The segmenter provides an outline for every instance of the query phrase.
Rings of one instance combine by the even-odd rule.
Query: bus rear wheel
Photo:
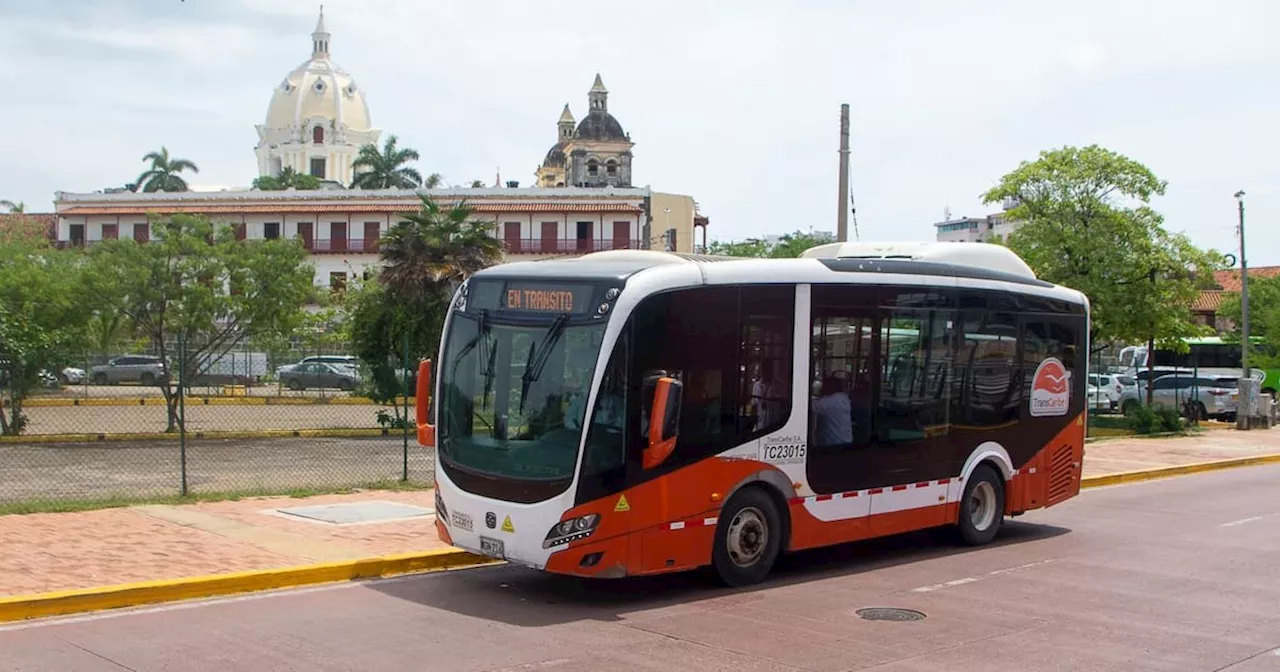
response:
[[[1005,500],[1004,485],[995,470],[988,465],[984,464],[975,469],[967,483],[959,506],[958,527],[962,541],[966,544],[975,546],[987,544],[996,536],[1003,521]]]
[[[712,562],[716,574],[720,581],[729,586],[744,586],[760,582],[768,575],[778,557],[781,546],[783,529],[781,518],[773,499],[759,488],[748,488],[733,496],[721,511],[717,526]]]

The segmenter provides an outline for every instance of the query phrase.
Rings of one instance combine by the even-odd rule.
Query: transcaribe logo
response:
[[[1042,361],[1037,368],[1033,377],[1030,401],[1030,412],[1032,416],[1060,416],[1067,413],[1070,403],[1069,373],[1059,359],[1051,357]]]

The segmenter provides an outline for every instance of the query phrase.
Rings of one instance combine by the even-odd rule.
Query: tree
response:
[[[1269,368],[1280,367],[1280,299],[1280,277],[1265,277],[1251,274],[1248,280],[1250,319],[1250,340],[1261,338],[1263,342],[1254,344],[1250,349],[1249,360],[1250,367]],[[1232,327],[1226,336],[1228,340],[1238,343],[1242,340],[1242,325],[1241,294],[1233,293],[1225,297],[1217,312],[1218,316],[1231,321]]]
[[[485,188],[485,183],[481,180],[473,180],[470,185],[470,188]]]
[[[421,186],[423,180],[419,172],[406,164],[420,159],[419,152],[410,148],[397,148],[398,138],[392,134],[386,141],[381,151],[373,144],[363,145],[352,165],[357,172],[352,184],[352,188],[368,189],[413,188]]]
[[[797,231],[782,236],[775,242],[771,243],[763,240],[753,239],[737,242],[715,241],[709,245],[709,254],[736,257],[775,258],[796,258],[807,249],[836,241],[831,234]]]
[[[0,199],[0,207],[7,208],[11,214],[21,214],[25,213],[25,203],[20,201],[16,202]]]
[[[1023,224],[1009,236],[1006,245],[1026,261],[1041,279],[1077,289],[1090,298],[1092,314],[1091,341],[1096,352],[1118,341],[1131,342],[1154,340],[1165,346],[1201,331],[1191,318],[1190,306],[1201,288],[1211,283],[1213,269],[1222,264],[1222,254],[1197,249],[1185,235],[1166,232],[1162,216],[1148,205],[1153,196],[1164,194],[1167,185],[1140,162],[1095,145],[1082,148],[1068,147],[1043,151],[1035,161],[1024,161],[981,197],[985,203],[1015,202],[1005,216]]]
[[[216,226],[204,216],[174,215],[171,219],[151,218],[156,239],[143,245],[130,239],[104,241],[89,250],[86,281],[96,302],[128,316],[139,336],[144,338],[168,366],[169,376],[160,384],[169,409],[168,432],[177,430],[175,378],[190,382],[202,376],[228,352],[263,335],[293,331],[303,318],[305,304],[316,293],[312,283],[315,270],[298,240],[237,240],[230,226]]]
[[[438,188],[444,186],[444,181],[443,176],[439,173],[431,173],[423,182],[422,186],[429,189]]]
[[[424,194],[419,211],[408,215],[382,237],[379,248],[383,267],[375,282],[366,282],[350,290],[346,299],[351,308],[350,329],[357,356],[371,367],[371,389],[367,392],[376,402],[391,402],[403,389],[403,383],[396,372],[407,360],[411,369],[418,359],[436,353],[446,312],[454,291],[470,275],[502,259],[500,242],[490,234],[491,223],[470,220],[472,212],[464,203],[445,209]],[[402,418],[397,407],[396,418]]]
[[[284,167],[278,176],[261,176],[255,179],[252,186],[256,189],[264,191],[277,191],[290,189],[303,190],[315,190],[320,188],[321,182],[318,177],[304,173],[299,173],[291,167]]]
[[[150,152],[143,157],[143,161],[150,161],[151,165],[149,169],[141,174],[135,182],[143,192],[181,192],[188,191],[188,183],[179,175],[186,170],[197,174],[200,170],[194,163],[186,159],[172,158],[167,147],[162,146],[161,150]]]
[[[383,266],[378,277],[396,298],[409,298],[426,293],[451,293],[461,282],[477,271],[499,262],[503,255],[502,245],[491,233],[492,223],[471,220],[472,210],[464,203],[445,209],[428,196],[422,195],[420,208],[417,213],[408,214],[384,236],[379,246]]]
[[[24,427],[23,400],[40,382],[39,373],[43,370],[56,371],[66,364],[81,343],[88,294],[78,290],[81,256],[56,252],[42,236],[12,235],[0,243],[0,382],[7,386],[11,397],[7,408],[0,408],[0,435],[20,434]]]

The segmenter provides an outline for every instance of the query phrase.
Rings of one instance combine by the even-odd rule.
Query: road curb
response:
[[[497,561],[453,548],[446,548],[425,552],[373,557],[356,560],[168,580],[144,582],[77,590],[42,593],[0,598],[0,622],[11,622],[193,599],[217,597],[253,592],[443,570],[497,563]]]
[[[225,431],[188,432],[186,440],[223,440],[236,439],[241,440],[295,438],[358,438],[400,436],[404,430],[394,429],[352,428],[333,428],[327,429]],[[96,433],[74,434],[50,434],[7,436],[0,436],[0,444],[82,444],[89,443],[178,441],[178,433]]]
[[[1082,478],[1081,488],[1090,488],[1143,481],[1241,467],[1280,463],[1280,453],[1263,455],[1182,465],[1108,474]]]

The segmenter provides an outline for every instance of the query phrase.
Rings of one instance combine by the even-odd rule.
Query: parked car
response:
[[[1188,402],[1192,403],[1201,418],[1209,418],[1234,420],[1238,403],[1238,377],[1203,375],[1197,377],[1181,374],[1169,374],[1156,377],[1152,384],[1154,406],[1172,407],[1181,411]]]
[[[358,369],[358,357],[347,355],[315,355],[304,357],[295,363],[281,366],[276,369],[276,375],[277,379],[283,381],[288,373],[304,365],[314,363],[320,363],[338,365]]]
[[[1089,411],[1106,410],[1111,410],[1112,406],[1110,401],[1106,396],[1101,389],[1092,384],[1086,385],[1086,406]]]
[[[289,366],[287,371],[282,371],[281,384],[292,390],[301,390],[309,388],[335,388],[347,391],[353,390],[358,384],[360,379],[358,371],[352,366],[319,362],[309,362]]]
[[[1135,404],[1142,404],[1139,398],[1137,382],[1131,375],[1115,373],[1090,373],[1088,377],[1088,384],[1097,388],[1100,394],[1108,400],[1112,411],[1119,410],[1127,413]]]
[[[165,380],[167,376],[167,368],[164,362],[158,357],[147,355],[128,355],[112,359],[107,364],[92,367],[88,372],[89,378],[96,385],[127,383],[139,383],[145,385],[153,385]]]
[[[86,370],[74,367],[66,367],[61,370],[59,377],[61,384],[66,385],[74,385],[83,383],[86,379]]]

